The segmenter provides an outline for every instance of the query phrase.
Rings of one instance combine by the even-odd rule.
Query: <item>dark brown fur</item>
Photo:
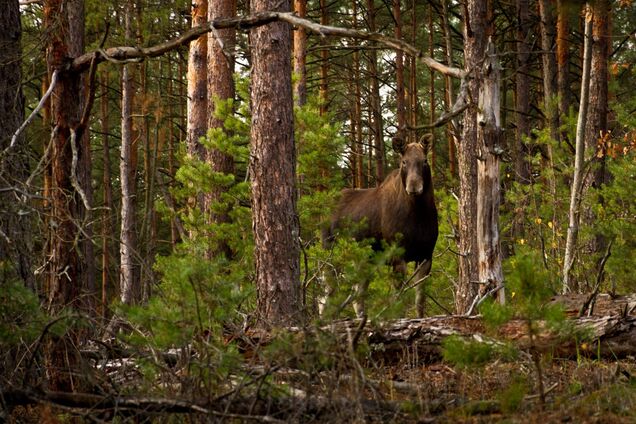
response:
[[[429,261],[426,272],[430,269],[430,263],[438,234],[438,220],[434,197],[430,167],[426,159],[427,145],[412,143],[406,146],[399,142],[394,141],[394,147],[400,154],[400,169],[391,172],[382,184],[376,188],[354,190],[349,188],[345,190],[333,216],[327,236],[331,241],[335,234],[347,221],[354,222],[367,221],[355,234],[356,239],[375,238],[374,248],[379,249],[382,241],[392,242],[398,240],[400,246],[404,249],[403,260],[407,262],[419,262]]]

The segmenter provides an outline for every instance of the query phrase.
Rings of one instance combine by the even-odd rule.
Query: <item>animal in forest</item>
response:
[[[394,265],[394,269],[406,270],[405,262],[416,262],[416,270],[415,281],[420,281],[430,273],[433,252],[438,235],[438,215],[435,203],[431,171],[427,158],[432,138],[430,133],[421,138],[419,142],[406,143],[402,137],[394,137],[393,148],[400,156],[400,168],[392,171],[378,187],[365,189],[345,189],[332,216],[330,225],[323,235],[324,245],[329,246],[333,241],[335,236],[344,226],[356,223],[362,223],[356,227],[353,235],[356,240],[372,239],[374,250],[382,249],[383,242],[390,243],[396,242],[403,252]],[[369,282],[364,282],[356,286],[357,300],[353,303],[358,317],[365,314],[362,300]],[[416,299],[418,316],[423,316],[424,310],[423,286],[417,283]]]

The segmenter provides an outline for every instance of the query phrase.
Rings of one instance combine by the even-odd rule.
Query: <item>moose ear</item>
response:
[[[433,134],[431,133],[427,133],[420,138],[419,143],[423,148],[425,153],[428,154],[428,153],[433,141]]]
[[[403,154],[405,149],[406,144],[404,138],[399,134],[398,134],[392,138],[392,146],[395,152],[400,153],[398,154]]]

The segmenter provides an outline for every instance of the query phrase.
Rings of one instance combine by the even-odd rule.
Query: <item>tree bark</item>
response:
[[[322,116],[326,114],[328,110],[328,85],[329,63],[329,51],[326,45],[325,37],[321,37],[320,44],[320,74],[319,95],[320,115]],[[328,25],[329,17],[327,8],[328,6],[326,0],[320,0],[320,25]]]
[[[477,138],[478,127],[476,108],[468,108],[464,114],[464,124],[461,139],[457,145],[459,182],[460,192],[458,210],[458,221],[459,279],[455,294],[455,305],[457,313],[465,313],[469,308],[477,292],[476,282],[479,281],[477,235],[475,230],[477,223]],[[479,65],[484,58],[486,41],[487,3],[474,0],[469,0],[464,11],[464,47],[465,67],[467,71],[473,70],[473,78],[468,82],[469,97],[476,100],[479,96],[479,89],[484,82]]]
[[[252,181],[252,202],[257,298],[257,314],[261,326],[278,326],[301,321],[301,304],[299,270],[299,222],[296,210],[295,167],[295,156],[291,75],[291,35],[288,23],[276,22],[251,30],[252,52],[252,74],[251,90],[252,114],[250,174]],[[278,8],[287,12],[290,8],[289,1],[267,0],[253,0],[252,13]]]
[[[570,43],[569,39],[570,33],[570,7],[567,0],[557,0],[557,65],[558,77],[557,81],[559,101],[559,115],[563,116],[567,116],[571,102],[570,83],[570,73],[569,69],[570,61]]]
[[[576,140],[575,166],[571,190],[569,213],[569,220],[564,257],[563,278],[562,292],[566,293],[578,290],[576,284],[571,275],[576,256],[577,244],[580,221],[580,212],[583,179],[585,151],[585,128],[588,117],[590,90],[590,78],[592,47],[592,29],[593,13],[591,7],[587,4],[585,18],[584,46],[583,69],[581,84],[580,107],[577,123]]]
[[[477,171],[478,175],[477,200],[477,231],[478,267],[480,287],[479,291],[481,296],[485,295],[487,291],[497,289],[496,296],[500,303],[505,303],[505,291],[500,286],[503,282],[502,261],[499,237],[499,207],[501,194],[500,189],[500,156],[504,150],[502,144],[502,131],[500,119],[500,86],[501,82],[500,67],[493,41],[489,40],[486,50],[486,57],[483,64],[482,71],[483,80],[482,85],[479,89],[478,124],[477,136],[478,152]]]
[[[120,243],[120,298],[123,303],[128,305],[138,303],[141,297],[141,291],[139,283],[135,277],[134,254],[136,248],[135,211],[135,178],[136,170],[134,164],[132,114],[134,91],[132,72],[132,64],[124,64],[121,73],[122,87],[121,110],[121,144],[120,167],[121,195],[121,220]],[[132,0],[128,0],[126,4],[125,21],[126,38],[130,40],[132,36],[133,5]]]
[[[29,175],[28,152],[24,137],[20,136],[13,147],[9,148],[13,134],[21,125],[24,120],[24,97],[22,91],[22,78],[21,63],[22,57],[21,40],[22,32],[18,0],[0,0],[0,8],[3,12],[0,17],[0,76],[0,140],[0,213],[2,217],[0,224],[0,261],[14,270],[8,275],[3,272],[0,278],[0,282],[17,277],[31,290],[36,291],[36,280],[32,269],[33,251],[33,244],[31,233],[35,224],[33,212],[29,211],[24,198],[11,188],[20,189]]]
[[[302,106],[307,102],[307,75],[306,66],[307,44],[307,34],[305,29],[301,27],[297,27],[294,32],[293,41],[293,48],[294,72],[297,79],[294,88],[294,97],[297,105]],[[300,18],[306,18],[307,0],[294,0],[294,10]]]
[[[103,144],[103,177],[102,181],[103,185],[104,210],[102,220],[102,259],[101,263],[102,269],[101,300],[101,314],[104,319],[107,317],[107,313],[109,301],[109,297],[111,257],[111,245],[112,231],[116,220],[112,219],[114,210],[113,205],[110,153],[109,138],[109,129],[108,84],[109,80],[107,70],[102,74],[102,87],[100,111],[101,115],[101,128]]]
[[[208,35],[208,71],[207,76],[208,108],[208,128],[220,128],[224,130],[224,117],[218,116],[216,101],[226,101],[235,98],[234,73],[234,48],[236,41],[236,31],[233,27],[219,30]],[[234,172],[234,159],[229,155],[213,147],[207,153],[207,161],[215,172],[230,174]],[[214,212],[213,204],[219,202],[225,187],[215,187],[204,201],[205,214],[209,217],[211,223],[221,224],[230,220],[226,212]],[[208,6],[208,20],[219,18],[232,18],[236,16],[236,0],[212,1]],[[210,254],[223,254],[227,258],[232,257],[232,252],[226,241],[218,238],[211,250]]]
[[[402,51],[395,51],[395,68],[396,72],[395,76],[396,80],[396,110],[398,131],[399,130],[403,131],[406,127],[406,112],[405,101],[404,78],[404,59]],[[402,25],[401,2],[400,0],[393,0],[393,11],[395,22],[395,38],[400,39],[402,38]]]
[[[375,162],[375,185],[379,186],[385,178],[385,150],[383,136],[383,126],[381,110],[381,102],[379,84],[377,51],[373,48],[368,51],[369,63],[369,73],[370,89],[369,100],[371,120],[371,129],[373,136],[373,146]],[[374,0],[367,0],[367,10],[368,28],[371,33],[376,31],[376,12]]]
[[[207,67],[208,59],[208,37],[203,35],[191,42],[189,46],[187,77],[187,137],[186,141],[187,151],[190,156],[201,160],[205,160],[205,149],[199,141],[200,137],[205,137],[208,123]],[[192,27],[200,25],[208,20],[208,0],[194,0],[191,5]]]

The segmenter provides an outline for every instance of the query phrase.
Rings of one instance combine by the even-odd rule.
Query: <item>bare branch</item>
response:
[[[54,70],[52,74],[51,81],[49,87],[45,93],[36,107],[29,116],[16,131],[12,137],[11,142],[8,148],[2,153],[6,153],[7,150],[14,147],[18,137],[21,133],[26,127],[34,118],[37,113],[43,108],[45,103],[52,93],[55,86],[57,82],[58,74],[58,70]]]
[[[336,36],[377,42],[393,49],[399,50],[417,58],[428,67],[446,75],[463,79],[467,72],[461,69],[447,66],[423,54],[420,50],[408,43],[398,39],[380,34],[326,25],[321,25],[287,12],[265,12],[244,17],[228,18],[221,18],[210,21],[203,25],[197,26],[170,40],[150,47],[136,47],[122,46],[99,50],[85,54],[74,59],[69,70],[79,72],[86,70],[94,56],[98,63],[109,60],[118,63],[123,63],[156,57],[185,45],[210,31],[227,28],[248,29],[268,24],[275,21],[283,21],[295,26],[304,28],[321,36]]]

